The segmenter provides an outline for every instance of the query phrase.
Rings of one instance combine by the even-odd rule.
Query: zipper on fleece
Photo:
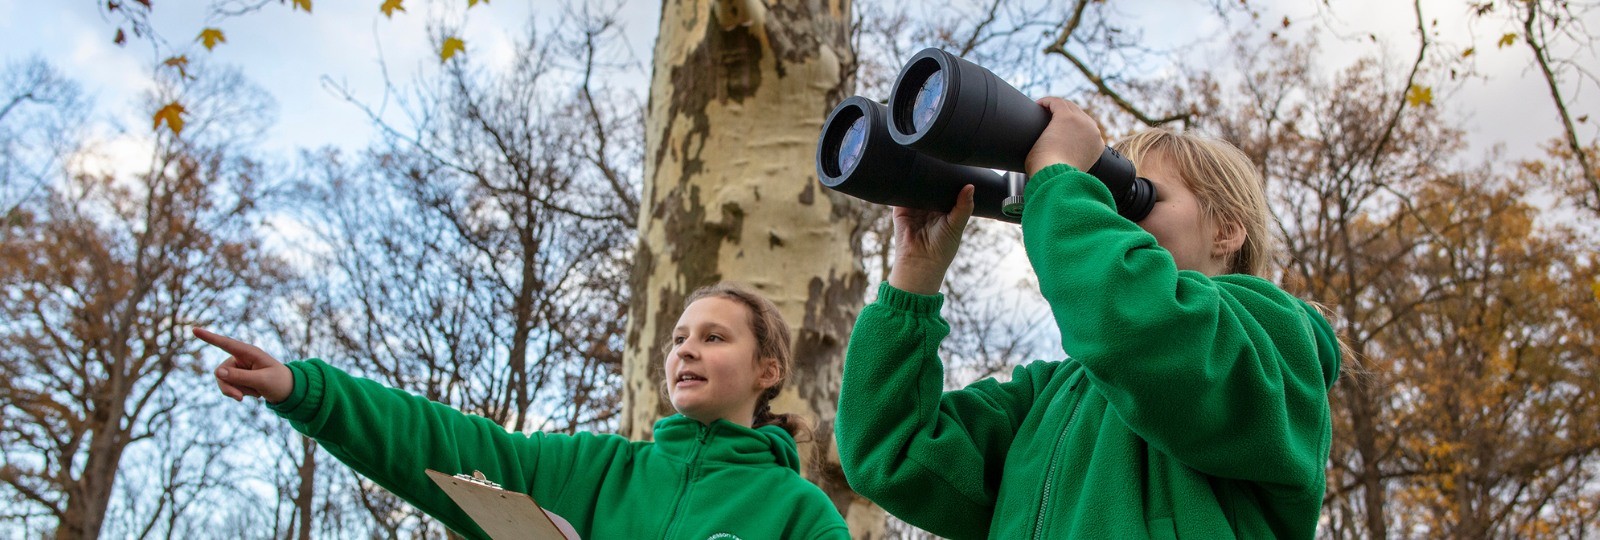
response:
[[[683,482],[669,518],[668,526],[662,538],[672,538],[677,526],[680,522],[679,517],[684,503],[692,493],[695,481],[701,462],[700,455],[711,435],[712,426],[701,425],[696,438],[697,442],[689,460]]]
[[[1058,464],[1058,457],[1060,448],[1071,425],[1085,397],[1078,394],[1078,390],[1083,384],[1083,373],[1081,369],[1073,375],[1078,380],[1069,386],[1068,391],[1075,399],[1074,404],[1053,445],[1040,501],[1039,508],[1032,537],[1036,540],[1043,538],[1043,530],[1048,509],[1054,480]]]

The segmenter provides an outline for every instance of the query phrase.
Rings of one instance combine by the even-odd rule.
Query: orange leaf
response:
[[[406,11],[402,5],[402,0],[384,0],[383,4],[380,7],[380,9],[387,17],[392,18],[393,11]]]
[[[171,67],[177,69],[180,74],[180,76],[186,79],[189,77],[186,71],[186,68],[189,62],[185,55],[181,55],[168,58],[162,62],[163,66]]]
[[[1427,105],[1431,106],[1433,102],[1432,92],[1430,87],[1422,86],[1413,86],[1407,93],[1406,100],[1409,105],[1415,107]]]
[[[292,9],[303,9],[305,12],[310,13],[312,12],[312,0],[292,0]]]
[[[1506,33],[1498,40],[1498,47],[1501,48],[1515,44],[1518,36],[1514,33]]]
[[[441,63],[448,61],[456,54],[465,50],[464,42],[458,38],[452,36],[447,38],[443,41],[440,53]]]
[[[1464,58],[1469,57],[1475,54],[1475,47],[1469,47],[1462,52],[1461,55]]]
[[[184,126],[184,121],[182,117],[185,111],[184,107],[175,101],[164,106],[153,115],[153,123],[152,130],[158,129],[165,122],[174,135],[180,134]]]
[[[205,28],[200,33],[197,40],[200,41],[207,50],[211,50],[219,43],[226,43],[225,37],[222,31],[216,28]]]

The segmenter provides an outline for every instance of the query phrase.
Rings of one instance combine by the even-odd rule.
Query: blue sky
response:
[[[189,56],[241,66],[245,75],[273,95],[279,106],[278,122],[262,140],[268,151],[283,151],[327,145],[358,149],[371,139],[372,128],[362,112],[324,87],[324,79],[345,84],[363,102],[379,104],[383,96],[380,55],[391,78],[401,84],[438,66],[426,29],[427,20],[463,21],[468,50],[476,62],[493,63],[506,57],[532,10],[548,17],[559,4],[550,0],[528,1],[497,0],[468,10],[460,0],[408,0],[410,11],[387,19],[378,10],[379,0],[348,2],[316,0],[311,16],[274,3],[257,13],[209,24],[201,7],[211,0],[156,0],[154,24],[176,47],[187,47]],[[118,120],[131,136],[147,132],[150,112],[134,107],[139,92],[149,87],[149,66],[159,60],[147,43],[135,40],[120,49],[109,41],[116,26],[97,10],[97,0],[0,0],[0,48],[7,63],[38,53],[80,84],[95,98],[102,114]],[[1492,44],[1503,28],[1468,28],[1460,1],[1428,0],[1423,7],[1438,19],[1445,40],[1435,54],[1456,54],[1470,43],[1478,46],[1477,62],[1486,79],[1469,82],[1459,94],[1439,97],[1467,105],[1450,109],[1460,116],[1478,151],[1502,142],[1510,156],[1536,154],[1539,145],[1557,135],[1556,117],[1539,74],[1526,68],[1526,47],[1496,48]],[[1386,0],[1348,0],[1335,3],[1333,22],[1321,26],[1326,66],[1342,66],[1357,54],[1377,51],[1391,62],[1405,62],[1415,51],[1409,3]],[[1124,9],[1144,26],[1147,35],[1199,36],[1207,30],[1194,27],[1192,13],[1205,3],[1198,0],[1145,0]],[[653,0],[624,0],[626,36],[642,63],[639,85],[644,83],[661,3]],[[1593,118],[1579,130],[1591,140],[1600,132],[1600,104],[1594,84],[1568,90],[1576,105],[1575,115],[1589,114]],[[1309,31],[1317,2],[1277,2],[1297,24],[1292,31]],[[226,33],[228,41],[209,54],[192,42],[199,29],[214,23]],[[1369,32],[1380,37],[1379,43],[1340,43],[1339,36],[1363,36]],[[1600,20],[1593,20],[1588,27],[1600,29]]]

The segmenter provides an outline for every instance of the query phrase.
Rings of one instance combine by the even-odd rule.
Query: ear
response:
[[[1232,220],[1224,220],[1219,223],[1215,237],[1213,241],[1211,254],[1214,259],[1226,261],[1234,254],[1241,250],[1247,236],[1245,229],[1239,222]]]
[[[763,390],[771,387],[779,383],[782,375],[778,360],[773,358],[762,358],[758,360],[758,373],[757,383]]]

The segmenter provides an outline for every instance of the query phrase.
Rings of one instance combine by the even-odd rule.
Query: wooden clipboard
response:
[[[481,472],[475,472],[474,476],[445,474],[428,468],[426,474],[453,500],[494,540],[569,540],[567,536],[527,494],[499,489],[498,485],[484,479]]]

